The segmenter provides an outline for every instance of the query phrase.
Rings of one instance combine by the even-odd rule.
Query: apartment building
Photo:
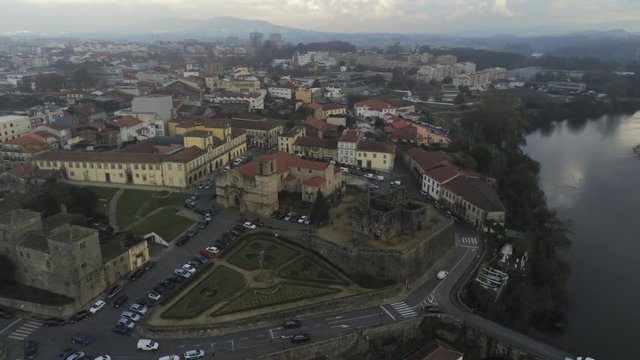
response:
[[[293,153],[293,145],[296,140],[300,137],[306,136],[306,130],[304,126],[299,126],[291,129],[287,131],[282,133],[278,138],[278,151],[283,152],[289,153]]]
[[[4,142],[8,140],[15,139],[31,131],[31,120],[28,116],[10,115],[6,115],[4,116],[0,116],[0,142]]]
[[[232,129],[236,129],[246,132],[247,146],[253,147],[266,148],[266,149],[276,147],[278,144],[278,138],[283,132],[283,127],[284,126],[265,121],[255,120],[249,120],[231,119],[231,125]]]
[[[375,141],[359,141],[356,146],[356,163],[358,167],[366,169],[371,169],[384,172],[390,172],[393,170],[395,157],[396,146],[390,143]]]
[[[361,139],[364,133],[354,130],[347,130],[338,140],[337,148],[338,150],[338,162],[342,164],[356,165],[356,150],[357,144]]]

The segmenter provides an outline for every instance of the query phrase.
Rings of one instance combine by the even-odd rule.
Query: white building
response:
[[[453,76],[454,70],[453,66],[447,65],[438,64],[436,65],[429,65],[420,67],[417,73],[417,77],[422,79],[426,81],[434,80],[438,81],[442,81],[444,78]]]
[[[156,130],[154,125],[134,117],[121,117],[113,119],[107,123],[111,127],[117,129],[120,133],[119,137],[121,142],[125,142],[135,140],[139,141],[148,139],[156,136]]]
[[[388,114],[396,115],[396,108],[392,105],[384,101],[378,100],[367,100],[356,103],[354,107],[357,116],[364,118],[386,118]]]
[[[311,52],[303,53],[296,52],[293,56],[293,63],[298,66],[304,66],[313,63],[315,60],[315,52]]]
[[[295,89],[285,86],[281,86],[283,87],[269,87],[268,89],[268,93],[271,97],[280,98],[284,99],[291,100],[295,94]]]
[[[462,62],[454,64],[455,75],[467,74],[476,72],[476,64],[471,62]]]
[[[324,88],[324,97],[334,99],[340,98],[344,95],[341,88],[329,86],[328,86]]]
[[[339,138],[338,143],[338,162],[343,164],[356,165],[356,150],[358,141],[362,138],[362,133],[354,130],[347,130],[344,135]]]
[[[0,142],[4,142],[8,140],[15,139],[31,131],[31,120],[29,116],[9,115],[4,116],[0,116]]]
[[[248,110],[264,110],[264,104],[265,94],[258,92],[254,92],[246,94],[225,92],[222,92],[215,95],[209,96],[205,96],[205,98],[211,101],[215,104],[234,103],[247,103],[248,107]]]
[[[422,191],[426,192],[430,197],[436,200],[440,200],[441,190],[441,186],[459,175],[458,167],[446,164],[441,165],[426,171],[423,175],[422,186]]]

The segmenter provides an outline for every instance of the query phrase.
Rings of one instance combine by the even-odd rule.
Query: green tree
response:
[[[91,87],[95,86],[95,80],[88,70],[84,67],[78,67],[74,73],[72,78],[75,85],[82,88]]]
[[[65,78],[59,75],[55,74],[38,74],[35,79],[35,86],[37,90],[42,91],[58,91],[64,87]]]
[[[376,118],[375,123],[375,127],[379,128],[383,128],[385,125],[385,124],[384,120],[380,118]]]
[[[317,224],[321,224],[326,223],[329,217],[330,204],[325,198],[321,191],[318,190],[315,202],[311,213],[311,217]]]
[[[459,93],[453,100],[453,103],[457,105],[463,105],[465,102],[465,96],[463,93]]]

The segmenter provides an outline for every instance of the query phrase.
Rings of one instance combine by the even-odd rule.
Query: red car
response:
[[[204,248],[199,251],[199,253],[200,255],[205,257],[210,258],[208,259],[214,258],[214,254],[213,254],[210,252],[205,248]]]

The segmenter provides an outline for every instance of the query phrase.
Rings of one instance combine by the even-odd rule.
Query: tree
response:
[[[77,87],[91,87],[95,85],[95,81],[91,74],[89,72],[85,67],[79,67],[74,73],[72,78],[74,83]]]
[[[14,281],[15,277],[16,269],[15,265],[10,258],[5,255],[0,255],[0,286],[5,286],[9,284]]]
[[[380,128],[384,127],[385,125],[385,124],[384,120],[380,118],[376,118],[375,123],[375,127]]]
[[[453,103],[457,105],[463,105],[465,101],[465,97],[463,93],[459,93],[453,100]]]
[[[373,76],[368,78],[367,81],[370,85],[380,87],[385,85],[386,84],[386,80],[384,76],[380,74],[377,74]]]
[[[59,91],[64,86],[65,78],[56,74],[38,74],[35,79],[35,86],[37,90],[42,91]]]
[[[27,93],[31,93],[33,89],[32,87],[33,85],[33,81],[31,78],[27,77],[23,77],[18,83],[17,89],[22,92]]]
[[[312,212],[311,217],[316,223],[321,224],[326,223],[329,217],[330,204],[325,198],[321,191],[318,190],[316,198]]]

